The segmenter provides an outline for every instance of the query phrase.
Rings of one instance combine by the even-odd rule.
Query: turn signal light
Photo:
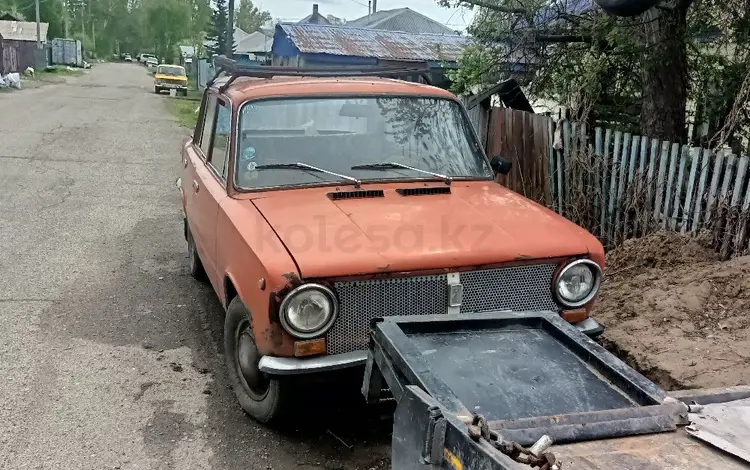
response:
[[[589,317],[587,311],[583,308],[579,309],[571,310],[562,310],[562,318],[571,323],[577,323],[585,320]]]
[[[320,338],[318,339],[309,340],[303,341],[296,341],[294,344],[294,354],[296,357],[300,357],[316,355],[323,354],[326,352],[326,344],[324,338]]]

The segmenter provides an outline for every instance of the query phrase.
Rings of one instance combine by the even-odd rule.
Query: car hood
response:
[[[602,257],[601,243],[586,231],[553,212],[493,182],[453,182],[450,194],[404,196],[395,191],[400,187],[441,187],[440,183],[381,186],[385,197],[334,200],[327,195],[336,189],[320,188],[272,192],[266,192],[252,200],[292,255],[303,278],[320,278],[389,272],[402,272],[464,267],[580,255],[594,253],[597,261]]]

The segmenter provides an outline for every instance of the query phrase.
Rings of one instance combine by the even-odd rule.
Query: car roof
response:
[[[225,92],[233,101],[242,102],[251,99],[317,95],[326,96],[336,95],[340,96],[351,95],[365,96],[392,95],[428,96],[456,100],[455,96],[446,90],[423,84],[387,78],[372,77],[340,78],[287,77],[279,76],[267,79],[240,77],[233,81]],[[212,87],[216,89],[227,83],[229,77],[221,77],[214,82]]]

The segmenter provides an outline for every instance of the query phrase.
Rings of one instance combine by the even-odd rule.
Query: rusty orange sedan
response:
[[[510,171],[510,164],[500,156],[487,158],[460,102],[451,93],[427,85],[377,77],[299,77],[247,78],[218,78],[205,92],[196,129],[181,151],[184,171],[180,181],[191,275],[210,282],[225,309],[224,350],[229,376],[242,409],[262,423],[276,419],[290,402],[290,377],[364,366],[370,320],[383,316],[508,311],[554,311],[592,337],[603,330],[589,315],[602,279],[603,247],[591,234],[560,216],[494,182],[496,174]]]

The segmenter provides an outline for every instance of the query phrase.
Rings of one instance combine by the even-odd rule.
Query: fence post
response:
[[[714,214],[715,206],[716,203],[718,186],[720,181],[721,171],[723,164],[724,156],[722,152],[720,152],[715,155],[715,159],[711,183],[708,197],[706,213],[706,222],[710,221]]]
[[[633,136],[632,139],[631,146],[630,159],[628,167],[628,175],[626,191],[626,200],[628,197],[628,191],[631,193],[630,202],[622,208],[625,212],[622,233],[622,240],[627,239],[629,222],[630,206],[636,200],[633,188],[633,183],[636,165],[636,159],[639,149],[640,136]],[[634,232],[635,230],[635,223],[634,225]]]
[[[739,219],[740,227],[735,244],[736,253],[744,253],[745,251],[744,246],[747,234],[748,212],[750,209],[750,184],[746,190],[744,200],[742,205]]]
[[[691,229],[691,233],[696,233],[700,224],[701,211],[708,172],[708,167],[710,164],[710,153],[708,149],[699,150],[702,155],[702,162],[700,178],[698,188],[695,199],[695,204],[696,202],[694,213]]]
[[[737,206],[740,201],[740,197],[741,189],[744,183],[744,178],[748,163],[748,157],[741,157],[737,159],[738,161],[738,167],[732,190],[732,194],[731,201],[727,210],[726,220],[720,253],[721,259],[725,260],[729,258],[731,249],[731,242],[735,237],[732,236],[734,232],[735,225],[738,217],[737,210]],[[734,157],[733,154],[730,158]]]
[[[548,140],[549,152],[549,164],[550,186],[550,190],[551,206],[554,210],[556,199],[555,184],[556,177],[555,170],[554,153],[553,120],[548,117],[547,120]]]
[[[620,152],[622,133],[619,131],[615,131],[614,136],[614,146],[613,159],[611,169],[610,191],[607,218],[607,243],[611,246],[613,243],[613,224],[616,198],[617,194],[618,171],[619,165]]]
[[[701,152],[701,148],[692,148],[690,150],[692,162],[691,163],[691,168],[688,181],[686,196],[686,200],[683,212],[683,217],[681,225],[681,233],[686,234],[689,224],[689,219],[692,212],[693,191],[694,189],[697,172],[700,162]],[[696,199],[700,196],[700,192],[696,197]]]
[[[611,167],[609,158],[612,133],[612,129],[606,129],[605,133],[603,153],[601,153],[602,167],[601,196],[600,227],[600,237],[603,241],[607,236],[608,198],[608,177],[611,177]]]
[[[682,189],[684,178],[684,172],[688,155],[688,148],[685,144],[682,148],[679,154],[680,156],[677,184],[675,191],[675,195],[673,207],[673,213],[669,224],[672,231],[676,230],[677,226],[677,219],[679,215],[680,204],[682,197]]]
[[[679,144],[673,142],[672,147],[666,192],[662,222],[662,229],[666,229],[669,217],[669,206],[671,201],[672,191],[672,187],[674,183],[674,175],[679,155]]]
[[[663,195],[665,191],[664,185],[664,181],[668,159],[669,159],[669,142],[665,141],[662,144],[660,160],[660,165],[656,189],[656,201],[654,209],[654,220],[657,227],[661,218],[662,205]]]
[[[619,243],[618,234],[620,230],[620,215],[623,208],[623,195],[625,183],[625,177],[627,169],[628,157],[628,153],[630,145],[631,133],[625,133],[622,151],[621,162],[619,170],[619,178],[617,194],[617,202],[615,215],[614,238],[614,244],[616,245]]]
[[[651,152],[649,162],[647,182],[647,194],[646,199],[647,203],[645,209],[643,217],[643,222],[644,226],[642,231],[643,235],[647,234],[651,225],[650,218],[651,220],[651,214],[654,209],[653,199],[655,186],[654,175],[656,172],[656,160],[659,150],[659,140],[655,138],[651,140]]]
[[[606,166],[602,164],[602,131],[601,127],[595,127],[594,167],[594,210],[593,214],[595,223],[600,219],[600,211],[599,200],[602,195],[602,182],[604,178],[603,172]],[[598,228],[598,233],[600,236],[603,234],[601,224]]]

